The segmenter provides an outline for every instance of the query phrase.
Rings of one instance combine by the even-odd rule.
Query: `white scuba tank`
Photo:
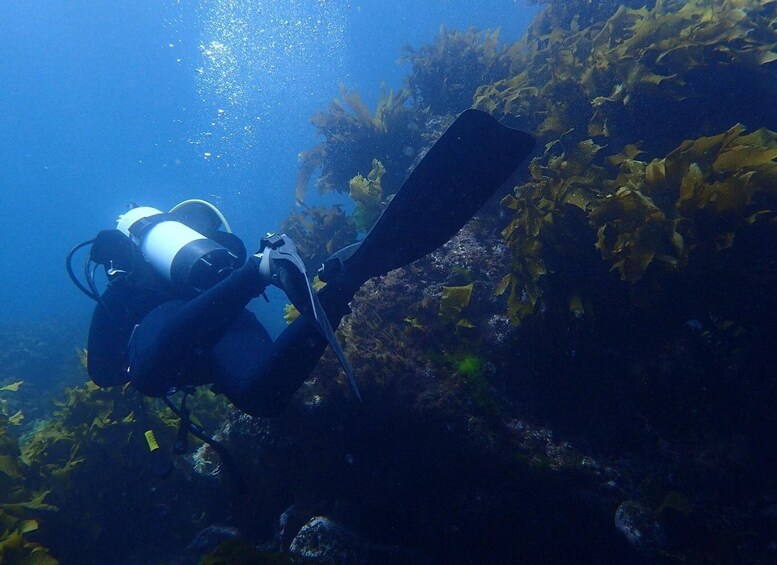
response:
[[[164,212],[152,207],[136,207],[118,217],[117,229],[133,241],[140,249],[147,262],[175,288],[186,290],[203,291],[227,276],[237,265],[238,258],[226,248],[172,217],[165,215],[155,221],[154,217]]]

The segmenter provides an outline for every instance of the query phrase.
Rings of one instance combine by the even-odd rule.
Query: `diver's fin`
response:
[[[345,374],[358,400],[361,402],[362,398],[354,375],[353,370],[348,361],[334,334],[332,327],[316,293],[308,281],[308,286],[311,304],[313,308],[314,316],[319,330],[325,338],[338,359]]]
[[[524,132],[506,127],[485,112],[471,109],[462,113],[431,148],[415,168],[362,242],[341,259],[345,272],[361,282],[412,262],[439,248],[455,235],[513,173],[532,150],[535,142],[532,136]]]

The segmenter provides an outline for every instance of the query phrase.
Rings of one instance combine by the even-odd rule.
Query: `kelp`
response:
[[[655,0],[598,0],[594,1],[588,0],[527,0],[531,4],[543,4],[547,6],[546,10],[539,16],[539,20],[547,19],[550,26],[561,28],[575,28],[586,27],[595,22],[603,21],[607,19],[622,6],[633,8],[639,8],[646,5],[650,7],[655,4]]]
[[[454,324],[458,327],[472,327],[472,323],[462,317],[463,312],[469,305],[473,290],[473,283],[462,286],[444,286],[442,289],[442,295],[439,308],[439,316],[446,324]]]
[[[588,139],[572,146],[568,153],[564,149],[564,141],[549,143],[543,156],[533,160],[529,168],[531,177],[529,181],[504,198],[501,205],[514,212],[512,220],[501,233],[513,252],[513,262],[510,273],[495,290],[497,295],[504,294],[509,287],[508,312],[511,318],[517,322],[534,312],[535,306],[543,292],[542,279],[549,273],[559,272],[562,258],[567,257],[571,263],[579,254],[580,246],[585,244],[576,232],[580,219],[588,213],[589,204],[605,189],[606,170],[594,161],[602,148]],[[566,297],[571,303],[577,293],[572,290]]]
[[[30,541],[27,536],[38,529],[38,522],[33,519],[19,519],[0,508],[0,550],[0,563],[11,565],[55,565],[59,563],[49,552],[46,548],[39,544]]]
[[[168,409],[147,401],[143,416],[136,395],[120,387],[104,389],[89,382],[81,386],[68,388],[54,401],[55,410],[49,419],[40,423],[11,455],[14,459],[3,460],[0,478],[4,475],[15,482],[17,494],[0,507],[19,515],[48,513],[39,534],[65,560],[74,556],[92,561],[114,561],[105,552],[125,552],[136,547],[123,545],[121,540],[149,534],[146,529],[153,526],[142,521],[126,522],[126,516],[132,512],[148,513],[150,508],[180,498],[181,480],[169,476],[164,483],[154,484],[152,461],[143,433],[151,426],[163,451],[169,454],[178,430],[178,420]],[[226,409],[226,400],[200,387],[189,404],[192,421],[208,429],[216,429]],[[193,527],[206,516],[195,519],[186,515],[188,502],[177,500],[178,511]],[[123,505],[123,513],[111,512],[118,500]]]
[[[365,178],[360,174],[351,179],[349,183],[349,196],[355,203],[356,208],[353,214],[353,221],[360,232],[369,230],[382,212],[383,194],[381,179],[385,173],[385,169],[378,159],[372,161],[372,169]]]
[[[771,221],[764,188],[773,182],[768,172],[775,155],[766,128],[744,137],[741,125],[729,130],[738,120],[750,125],[777,128],[777,110],[764,104],[776,87],[777,30],[773,24],[777,3],[771,0],[659,1],[645,5],[630,3],[550,2],[525,36],[503,55],[511,60],[510,77],[478,89],[473,104],[498,116],[510,115],[540,139],[547,151],[530,165],[530,178],[502,203],[513,215],[503,234],[515,256],[511,273],[496,290],[508,294],[509,315],[517,322],[532,314],[550,285],[555,287],[553,301],[578,316],[595,311],[585,284],[553,285],[544,277],[574,276],[569,257],[591,258],[589,244],[594,247],[605,264],[625,282],[646,289],[662,288],[660,278],[687,267],[694,252],[700,264],[716,263],[715,253],[734,246],[736,226],[758,224],[760,234]],[[633,301],[643,304],[650,292],[633,288]]]
[[[297,200],[304,200],[308,185],[316,171],[321,171],[315,184],[321,193],[348,191],[350,179],[361,171],[367,171],[374,159],[380,160],[389,172],[383,182],[386,195],[395,193],[404,179],[412,162],[422,145],[420,115],[406,104],[411,93],[405,88],[397,92],[383,88],[374,115],[370,112],[358,94],[341,87],[341,97],[332,101],[327,112],[318,112],[311,120],[318,133],[324,140],[313,148],[300,153],[300,168],[297,184]]]
[[[4,391],[17,392],[21,386],[25,382],[23,381],[16,381],[16,382],[0,387],[0,391]]]
[[[300,209],[291,213],[282,224],[282,231],[294,240],[300,254],[304,260],[307,268],[311,273],[316,272],[319,266],[334,252],[356,241],[358,233],[354,223],[341,206],[335,205],[328,207],[303,205]]]
[[[577,18],[561,27],[553,16],[563,3],[551,3],[546,14],[533,24],[524,38],[510,49],[511,77],[479,88],[474,97],[474,106],[500,115],[509,114],[519,117],[526,128],[537,133],[545,143],[572,129],[578,142],[590,136],[604,138],[615,153],[628,144],[642,141],[642,148],[656,155],[669,150],[693,132],[704,134],[722,130],[738,120],[767,119],[766,127],[777,127],[777,115],[760,103],[777,85],[770,65],[777,59],[777,31],[772,24],[775,3],[771,0],[659,1],[651,7],[630,8],[622,4],[608,19],[584,24]]]
[[[411,72],[406,78],[406,82],[417,104],[427,107],[434,114],[440,115],[460,113],[472,105],[472,94],[478,86],[492,83],[505,77],[509,67],[509,60],[504,57],[504,48],[498,44],[499,31],[487,31],[479,32],[471,28],[467,32],[449,31],[443,26],[440,30],[434,43],[415,49],[408,45],[404,47],[400,62],[409,62],[412,66]]]
[[[599,227],[599,239],[597,244],[605,259],[615,259],[613,266],[625,280],[637,281],[651,262],[660,262],[669,270],[687,266],[690,253],[712,255],[722,252],[731,246],[739,233],[756,223],[774,223],[777,201],[777,134],[763,128],[747,135],[744,126],[738,124],[722,134],[685,142],[663,159],[622,164],[620,178],[627,178],[633,188],[621,188],[592,213],[592,219]],[[616,229],[623,235],[615,240],[605,232],[633,220],[637,222],[628,229]],[[624,261],[636,262],[635,269],[628,275],[622,268]],[[615,210],[610,204],[619,201]]]
[[[558,273],[547,266],[550,257],[556,259],[563,249],[548,250],[549,242],[569,241],[572,234],[565,233],[563,218],[572,208],[585,216],[585,229],[608,268],[618,274],[623,281],[634,285],[648,277],[650,292],[656,293],[675,277],[703,279],[703,271],[715,266],[721,269],[732,261],[732,249],[737,241],[761,226],[777,226],[777,134],[763,128],[748,134],[740,124],[723,133],[684,142],[665,157],[646,162],[617,155],[605,161],[619,165],[609,170],[593,164],[589,158],[602,149],[589,142],[581,152],[580,145],[569,154],[553,155],[549,153],[531,163],[532,180],[504,199],[504,205],[516,214],[503,233],[514,252],[512,275],[497,289],[503,293],[512,282],[508,308],[514,320],[519,321],[532,314],[544,287],[543,277]],[[570,279],[568,299],[571,310],[581,311],[580,284]],[[750,273],[762,272],[762,284],[768,284],[774,274],[759,267],[757,259],[751,257],[743,268]],[[640,304],[636,294],[633,302]]]
[[[25,475],[29,484],[41,487],[55,485],[54,495],[62,501],[66,500],[71,483],[71,474],[99,449],[98,445],[113,445],[116,450],[110,457],[120,457],[121,450],[131,444],[136,435],[135,415],[133,406],[122,396],[120,388],[102,389],[91,382],[82,387],[73,387],[65,389],[63,398],[54,401],[56,408],[51,418],[38,428],[22,446],[20,460],[25,466]]]
[[[287,324],[290,324],[300,316],[299,310],[292,304],[286,304],[284,307],[284,320]],[[322,289],[327,284],[320,280],[318,276],[315,276],[312,281],[311,284],[312,287],[316,292]]]
[[[50,491],[45,490],[35,493],[27,486],[25,478],[25,468],[19,458],[20,452],[17,439],[8,432],[6,419],[0,417],[0,563],[39,563],[46,565],[59,563],[49,553],[48,549],[36,541],[31,540],[31,535],[35,535],[39,527],[39,521],[48,513],[57,511],[56,507],[43,501]]]

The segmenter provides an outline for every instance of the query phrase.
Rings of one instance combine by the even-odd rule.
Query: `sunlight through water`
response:
[[[269,128],[263,125],[272,116],[289,116],[300,111],[321,88],[321,83],[336,84],[344,69],[343,44],[345,25],[342,10],[336,3],[319,0],[268,0],[248,3],[237,0],[215,0],[201,5],[197,13],[200,32],[199,60],[195,69],[197,90],[202,106],[202,115],[198,116],[199,130],[194,133],[189,143],[197,145],[203,159],[216,160],[224,167],[237,166],[250,157],[250,150],[260,144],[271,143]]]

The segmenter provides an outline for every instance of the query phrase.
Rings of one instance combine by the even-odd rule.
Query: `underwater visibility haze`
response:
[[[532,0],[412,1],[235,0],[102,2],[18,0],[0,5],[0,184],[4,204],[0,348],[0,563],[774,563],[777,558],[777,324],[777,66],[777,0]],[[197,388],[185,404],[141,397],[124,386],[101,388],[87,377],[87,337],[94,304],[69,281],[64,259],[73,246],[115,226],[118,216],[137,204],[166,210],[191,197],[214,203],[252,254],[268,230],[292,237],[311,278],[333,252],[374,235],[341,264],[380,263],[354,294],[330,348],[279,415],[257,418],[234,407],[219,389]],[[535,149],[501,187],[496,163],[529,152],[528,137],[516,134],[456,154],[446,130],[497,122],[532,135]],[[280,290],[250,305],[273,337],[299,322],[300,312]],[[451,239],[443,226],[467,219],[474,186],[497,193]],[[83,281],[84,248],[72,263]],[[105,290],[107,277],[98,269],[97,287]],[[415,228],[392,233],[389,223]]]

